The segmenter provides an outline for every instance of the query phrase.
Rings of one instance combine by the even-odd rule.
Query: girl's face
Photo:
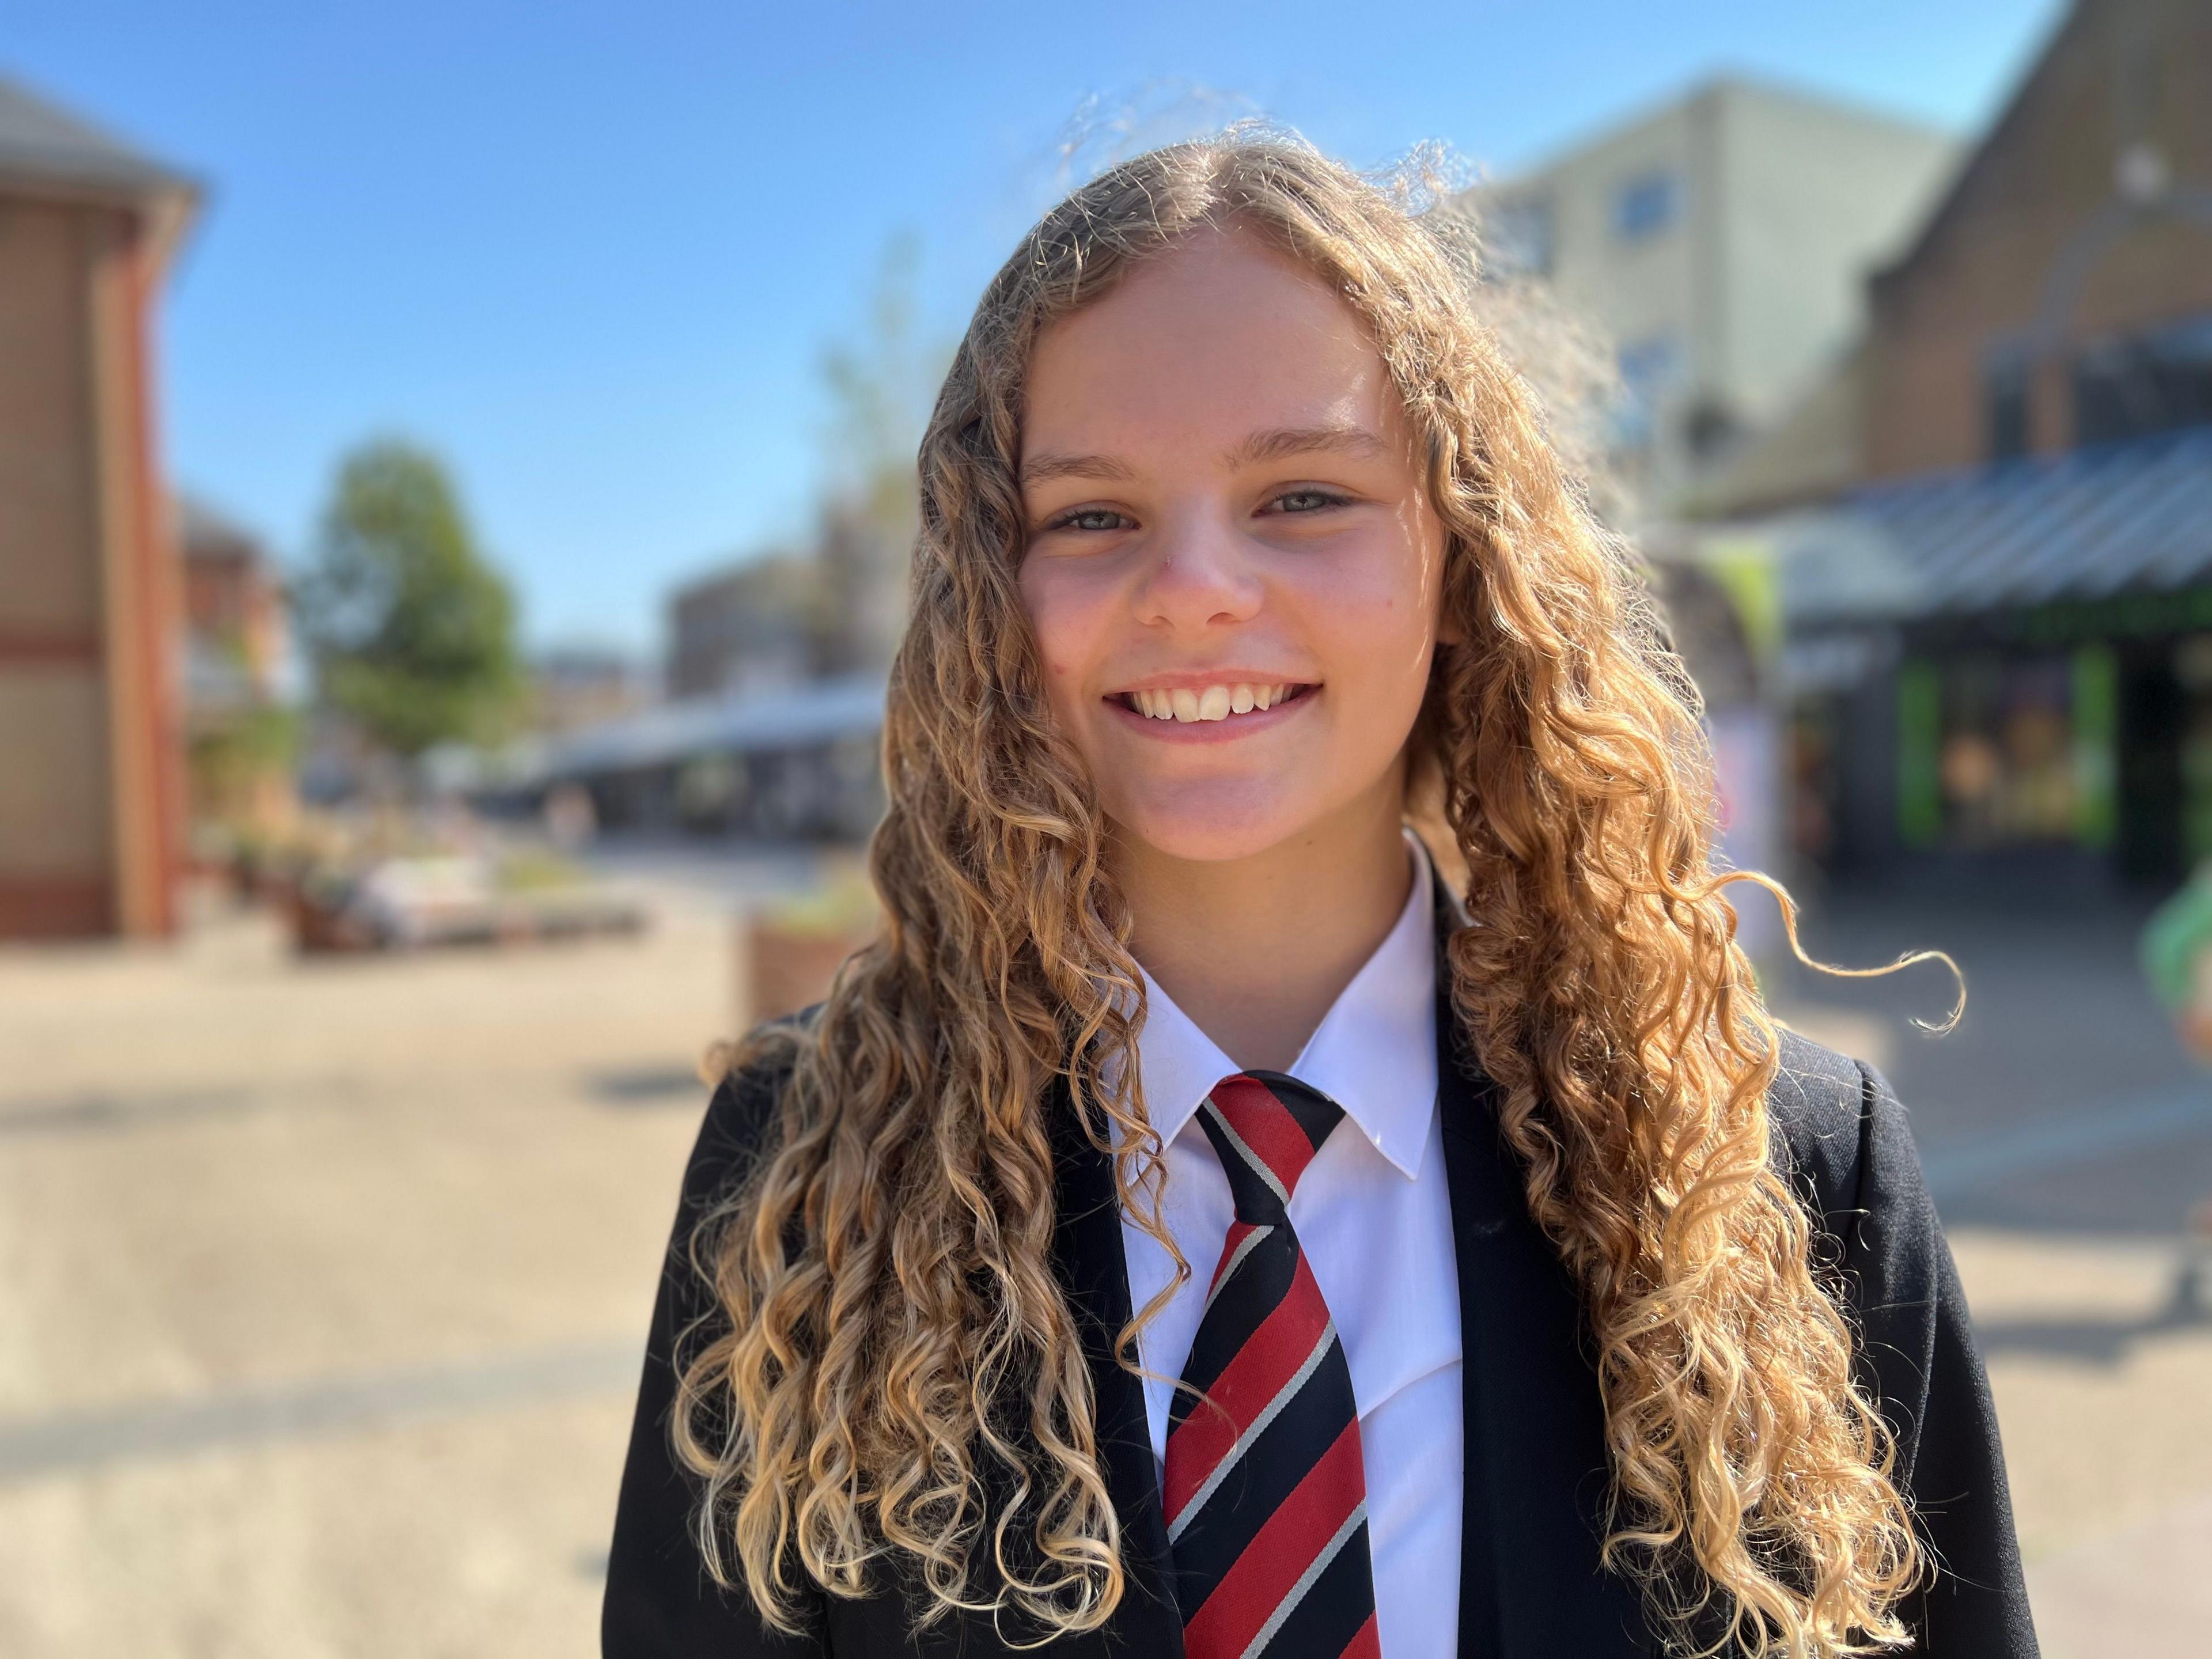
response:
[[[1356,815],[1397,822],[1406,741],[1421,704],[1438,631],[1443,543],[1397,390],[1358,316],[1319,279],[1245,234],[1206,231],[1133,270],[1103,300],[1049,326],[1036,346],[1028,378],[1020,477],[1029,537],[1019,580],[1042,653],[1051,711],[1088,763],[1105,811],[1127,833],[1170,857],[1218,861],[1249,856]]]

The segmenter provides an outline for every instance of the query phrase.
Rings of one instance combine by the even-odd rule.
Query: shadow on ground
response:
[[[2141,1345],[2170,1335],[2212,1330],[2212,1304],[2209,1304],[2202,1275],[2181,1272],[2167,1302],[2150,1313],[2133,1316],[2090,1315],[2057,1318],[2029,1318],[1976,1322],[1976,1335],[1984,1354],[2020,1353],[2105,1366],[2118,1366]]]
[[[602,1068],[587,1074],[585,1087],[590,1097],[600,1104],[622,1109],[686,1105],[703,1109],[707,1092],[695,1066],[672,1064]]]

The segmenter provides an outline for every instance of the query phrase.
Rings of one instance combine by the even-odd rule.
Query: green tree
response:
[[[356,720],[374,738],[409,759],[441,741],[494,738],[516,705],[522,682],[516,643],[516,605],[507,582],[481,556],[447,471],[434,456],[402,441],[380,441],[363,446],[344,459],[323,520],[315,559],[297,594],[301,628],[325,702]]]
[[[864,327],[823,351],[821,362],[830,409],[823,434],[826,465],[820,508],[817,550],[830,616],[823,665],[834,672],[887,663],[903,622],[909,552],[919,521],[916,449],[950,353],[930,347],[921,339],[916,293],[921,248],[917,236],[903,231],[889,239],[881,254]]]

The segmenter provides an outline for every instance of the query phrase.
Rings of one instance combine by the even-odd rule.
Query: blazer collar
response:
[[[1132,1314],[1112,1158],[1092,1145],[1076,1121],[1064,1081],[1055,1088],[1052,1119],[1056,1179],[1054,1264],[1083,1346],[1093,1384],[1095,1433],[1109,1496],[1120,1522],[1127,1582],[1123,1599],[1106,1629],[1054,1647],[1057,1651],[1135,1654],[1152,1659],[1182,1659],[1182,1626],[1172,1589],[1169,1545],[1140,1380],[1116,1362],[1112,1346]]]
[[[1452,1006],[1448,948],[1452,934],[1471,924],[1465,904],[1439,876],[1437,995],[1438,1105],[1454,1230],[1462,1331],[1463,1510],[1458,1647],[1462,1652],[1520,1659],[1569,1653],[1579,1659],[1628,1659],[1652,1653],[1638,1594],[1600,1563],[1603,1508],[1609,1477],[1601,1407],[1579,1294],[1555,1249],[1528,1214],[1522,1163],[1502,1139],[1497,1109],[1499,1086],[1483,1072]]]

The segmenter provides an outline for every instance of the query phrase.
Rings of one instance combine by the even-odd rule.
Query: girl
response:
[[[1694,695],[1477,313],[1472,263],[1452,231],[1293,141],[1240,134],[1145,155],[1078,191],[1034,229],[983,295],[923,440],[912,623],[892,672],[883,751],[890,805],[870,854],[887,922],[817,1009],[744,1043],[708,1112],[659,1303],[611,1554],[603,1641],[612,1656],[1055,1650],[1153,1655],[1608,1656],[1662,1652],[2032,1654],[1994,1419],[1959,1289],[1898,1103],[1878,1073],[1778,1029],[1761,1007],[1708,861],[1711,805]]]

